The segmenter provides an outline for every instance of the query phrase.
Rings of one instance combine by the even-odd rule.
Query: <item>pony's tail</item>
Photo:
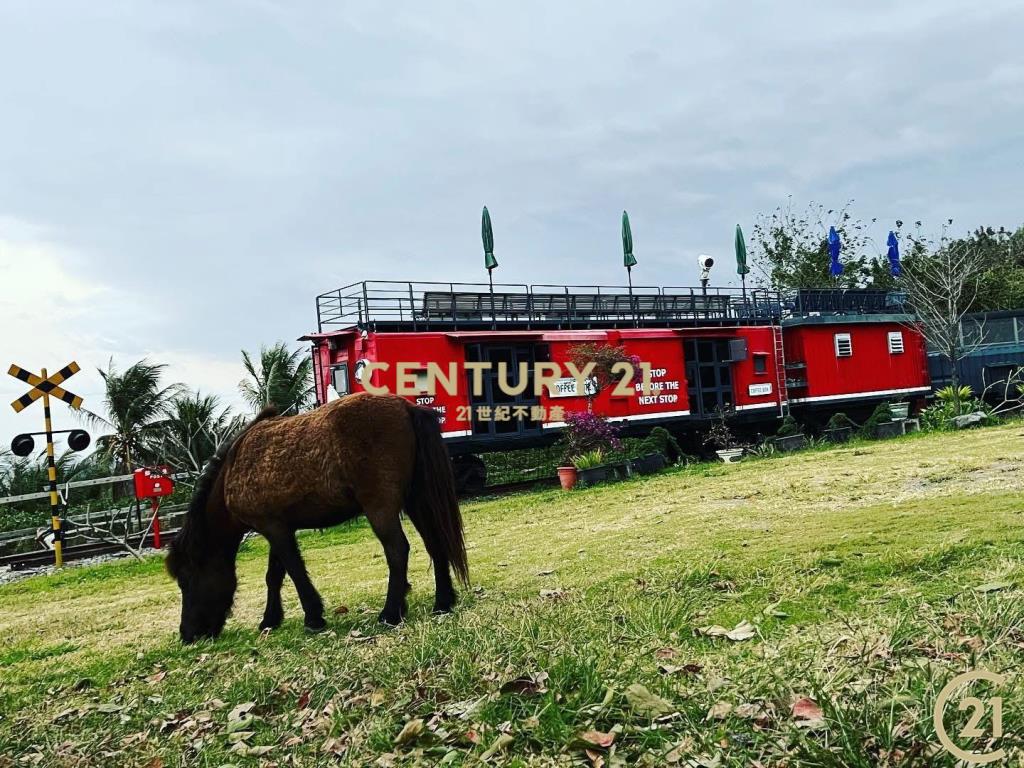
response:
[[[431,557],[447,560],[461,581],[468,585],[468,569],[462,522],[450,458],[442,439],[437,412],[431,409],[415,406],[410,403],[407,407],[416,442],[416,453],[412,480],[406,496],[406,510],[420,534]]]

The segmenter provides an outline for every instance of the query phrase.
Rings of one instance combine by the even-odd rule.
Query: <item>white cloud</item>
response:
[[[106,369],[111,359],[119,370],[144,357],[168,365],[166,382],[179,381],[221,397],[225,404],[241,406],[236,387],[243,373],[239,362],[191,350],[178,350],[140,345],[139,338],[160,339],[154,328],[170,319],[148,317],[144,299],[80,274],[73,266],[83,261],[82,254],[47,239],[42,228],[8,217],[0,219],[0,364],[4,370],[0,385],[0,437],[41,429],[42,409],[37,404],[17,415],[8,404],[26,391],[26,385],[5,373],[11,362],[38,374],[45,366],[50,374],[74,359],[83,369],[67,382],[66,388],[85,398],[85,408],[102,411],[103,384],[96,368]],[[77,425],[77,419],[61,405],[54,404],[54,420],[58,428]]]

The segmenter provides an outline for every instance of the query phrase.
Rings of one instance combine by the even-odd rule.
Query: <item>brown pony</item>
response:
[[[355,394],[299,416],[280,417],[271,409],[261,414],[229,445],[222,448],[208,464],[199,479],[183,527],[171,546],[166,566],[183,593],[180,633],[183,643],[221,634],[237,588],[235,560],[243,535],[250,530],[264,535],[271,547],[266,575],[267,603],[260,629],[276,628],[282,621],[281,587],[286,573],[292,578],[300,599],[308,632],[325,629],[322,600],[310,580],[296,542],[295,530],[329,527],[364,514],[383,546],[389,570],[388,594],[379,621],[396,626],[406,614],[407,570],[409,546],[399,518],[403,507],[419,533],[433,562],[436,586],[434,612],[450,612],[456,600],[449,565],[466,584],[468,571],[462,525],[449,458],[441,437],[437,413],[395,396]]]

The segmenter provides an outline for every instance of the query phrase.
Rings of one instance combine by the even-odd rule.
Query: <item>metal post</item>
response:
[[[636,307],[634,303],[631,276],[631,267],[627,267],[627,272],[629,288],[629,300],[633,325],[633,327],[638,327]]]
[[[43,401],[45,425],[48,478],[48,489],[50,498],[51,514],[51,525],[54,536],[53,542],[56,568],[63,567],[63,534],[61,524],[54,452],[53,434],[49,395],[44,389],[42,397]],[[45,380],[48,374],[44,367],[41,371],[41,377]]]
[[[489,286],[492,321],[492,330],[496,330],[496,323],[495,310],[493,286],[493,277],[492,270],[488,268]]]
[[[159,506],[159,498],[155,497],[151,499],[152,517],[153,547],[158,550],[161,549],[161,534],[158,514]],[[144,546],[144,540],[140,543],[140,547]]]

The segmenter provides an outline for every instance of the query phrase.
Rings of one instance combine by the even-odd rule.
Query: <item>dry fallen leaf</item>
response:
[[[399,746],[411,743],[417,740],[423,733],[425,728],[423,719],[417,718],[407,722],[394,740],[394,745]]]
[[[747,621],[742,621],[732,630],[726,633],[726,637],[730,640],[735,641],[742,641],[750,639],[756,635],[756,628]]]
[[[345,605],[339,605],[332,611],[336,615],[341,615],[349,613],[349,608]]]
[[[705,719],[708,720],[725,720],[733,709],[733,705],[731,703],[724,701],[719,701],[712,706],[708,712]]]
[[[975,591],[981,593],[986,593],[1008,589],[1012,587],[1012,583],[1001,581],[996,581],[981,585],[975,588]]]
[[[702,627],[697,630],[698,634],[709,637],[719,637],[726,636],[730,632],[726,628],[719,625],[711,625]]]
[[[514,738],[510,735],[506,733],[502,733],[497,738],[493,744],[481,756],[481,760],[486,761],[499,752],[503,751],[509,747],[514,742]]]
[[[589,730],[577,734],[571,745],[572,748],[589,750],[594,748],[607,749],[614,743],[615,737],[615,733],[611,732],[604,732],[593,730]]]
[[[503,694],[534,695],[547,692],[546,683],[548,677],[548,673],[542,671],[537,673],[522,675],[502,685],[500,691]]]
[[[801,724],[801,727],[817,727],[824,724],[823,713],[816,701],[808,697],[800,697],[793,703],[791,711],[793,718]]]
[[[667,714],[674,710],[672,704],[665,699],[650,692],[643,684],[635,683],[626,688],[625,695],[627,701],[633,710],[640,714],[645,714],[654,717]]]

